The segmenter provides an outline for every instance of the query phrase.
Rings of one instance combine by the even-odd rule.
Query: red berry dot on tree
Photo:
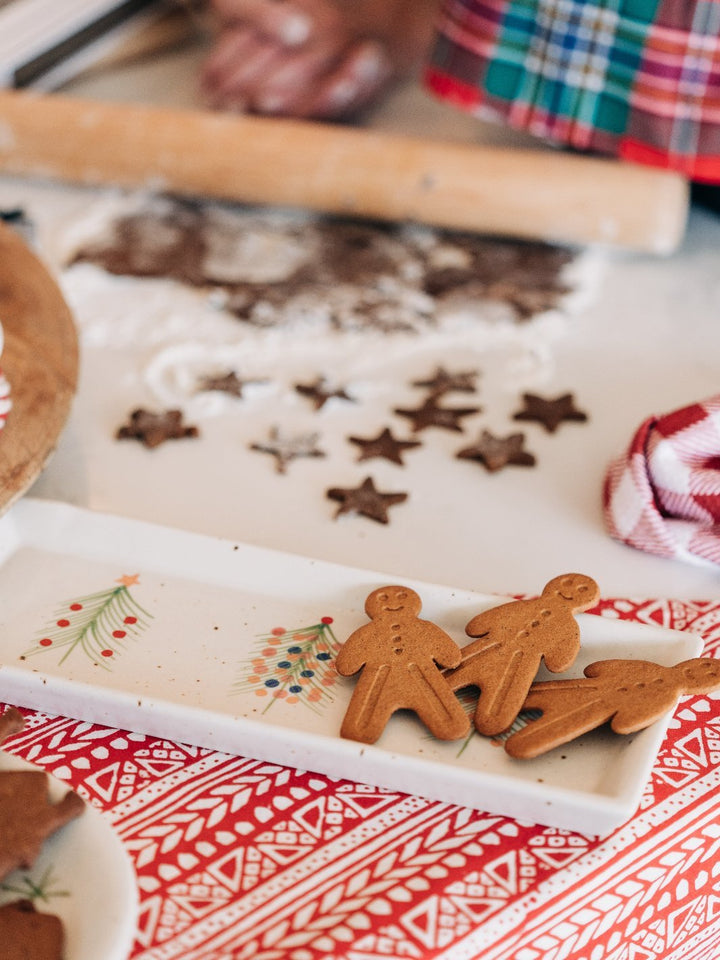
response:
[[[73,611],[78,611],[83,609],[83,608],[82,604],[78,603],[74,603],[70,605],[69,609]]]
[[[126,631],[122,630],[116,630],[112,632],[112,636],[115,638],[120,639],[124,638],[126,635]]]
[[[321,618],[321,622],[324,624],[328,625],[332,623],[333,622],[333,618],[329,616],[326,616]]]
[[[104,657],[112,657],[114,652],[110,649],[105,649],[101,651],[101,655]]]
[[[70,625],[70,621],[66,619],[61,619],[57,621],[57,626],[64,628]]]
[[[39,641],[40,646],[41,645],[46,647],[52,645],[52,640],[49,638],[44,638]]]
[[[124,623],[129,624],[131,625],[136,623],[137,622],[137,618],[133,616],[128,616],[124,618]]]

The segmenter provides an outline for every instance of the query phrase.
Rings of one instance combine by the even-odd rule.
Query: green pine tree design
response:
[[[82,651],[88,659],[107,670],[111,669],[111,663],[127,645],[128,641],[137,639],[153,617],[136,602],[129,589],[139,583],[138,575],[124,575],[116,581],[117,586],[82,597],[63,602],[56,610],[53,618],[38,636],[36,643],[23,654],[24,658],[51,651],[63,651],[59,663],[64,663],[75,651]]]
[[[255,640],[253,657],[243,665],[243,675],[233,686],[232,693],[252,691],[259,697],[268,701],[263,713],[268,711],[274,703],[280,701],[290,705],[303,704],[318,714],[333,698],[331,689],[338,679],[334,663],[340,645],[332,630],[333,618],[325,616],[316,624],[294,629],[276,628]]]
[[[56,880],[53,872],[55,868],[50,864],[37,879],[28,874],[22,875],[19,879],[7,880],[0,883],[0,892],[21,896],[24,899],[33,901],[40,900],[47,902],[59,897],[66,897],[70,895],[67,889],[56,886]]]

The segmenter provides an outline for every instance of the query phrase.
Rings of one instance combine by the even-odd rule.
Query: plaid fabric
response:
[[[428,88],[466,109],[501,119],[516,128],[585,151],[592,151],[677,170],[696,180],[720,183],[720,0],[444,0],[436,44],[426,71]]]
[[[637,430],[626,453],[611,464],[606,477],[603,495],[603,506],[608,529],[614,537],[632,546],[666,557],[720,563],[720,394],[657,418],[648,418]]]

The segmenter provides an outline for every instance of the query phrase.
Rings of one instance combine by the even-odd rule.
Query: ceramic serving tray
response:
[[[422,616],[437,623],[460,644],[467,642],[463,627],[473,615],[505,599],[399,578],[91,512],[65,505],[25,498],[0,520],[0,699],[7,702],[313,771],[590,834],[604,834],[633,815],[670,718],[628,738],[598,730],[530,762],[511,759],[498,742],[473,734],[461,741],[439,743],[410,712],[395,714],[378,742],[372,746],[340,738],[339,730],[356,679],[337,676],[333,658],[346,636],[367,621],[363,602],[370,591],[391,581],[415,588],[423,600]],[[582,651],[569,675],[579,675],[587,662],[612,657],[650,659],[666,665],[700,654],[700,640],[692,635],[580,614]],[[567,571],[548,570],[546,579]]]

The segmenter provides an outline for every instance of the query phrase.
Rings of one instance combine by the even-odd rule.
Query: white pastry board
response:
[[[364,602],[369,591],[398,578],[27,498],[0,520],[0,700],[296,767],[591,834],[604,834],[633,815],[666,729],[665,721],[627,739],[601,730],[529,763],[511,759],[499,745],[473,734],[467,742],[436,742],[411,714],[396,714],[375,746],[342,739],[338,731],[355,682],[333,674],[332,650],[365,621]],[[578,675],[586,663],[608,657],[650,659],[668,665],[699,654],[702,645],[695,636],[583,614],[580,618],[583,648],[572,672]],[[469,617],[503,599],[407,580],[423,599],[422,616],[439,624],[462,645]],[[548,570],[546,579],[567,571]]]
[[[48,912],[60,918],[65,932],[64,960],[126,960],[134,942],[138,911],[138,894],[133,867],[120,839],[105,816],[87,805],[82,815],[62,828],[47,841],[31,869],[14,871],[0,883],[0,904],[31,897],[38,912]],[[0,770],[30,770],[38,768],[6,752],[0,752]],[[48,777],[48,791],[53,802],[57,802],[67,790],[67,785],[53,777]],[[6,745],[12,750],[12,739]]]

